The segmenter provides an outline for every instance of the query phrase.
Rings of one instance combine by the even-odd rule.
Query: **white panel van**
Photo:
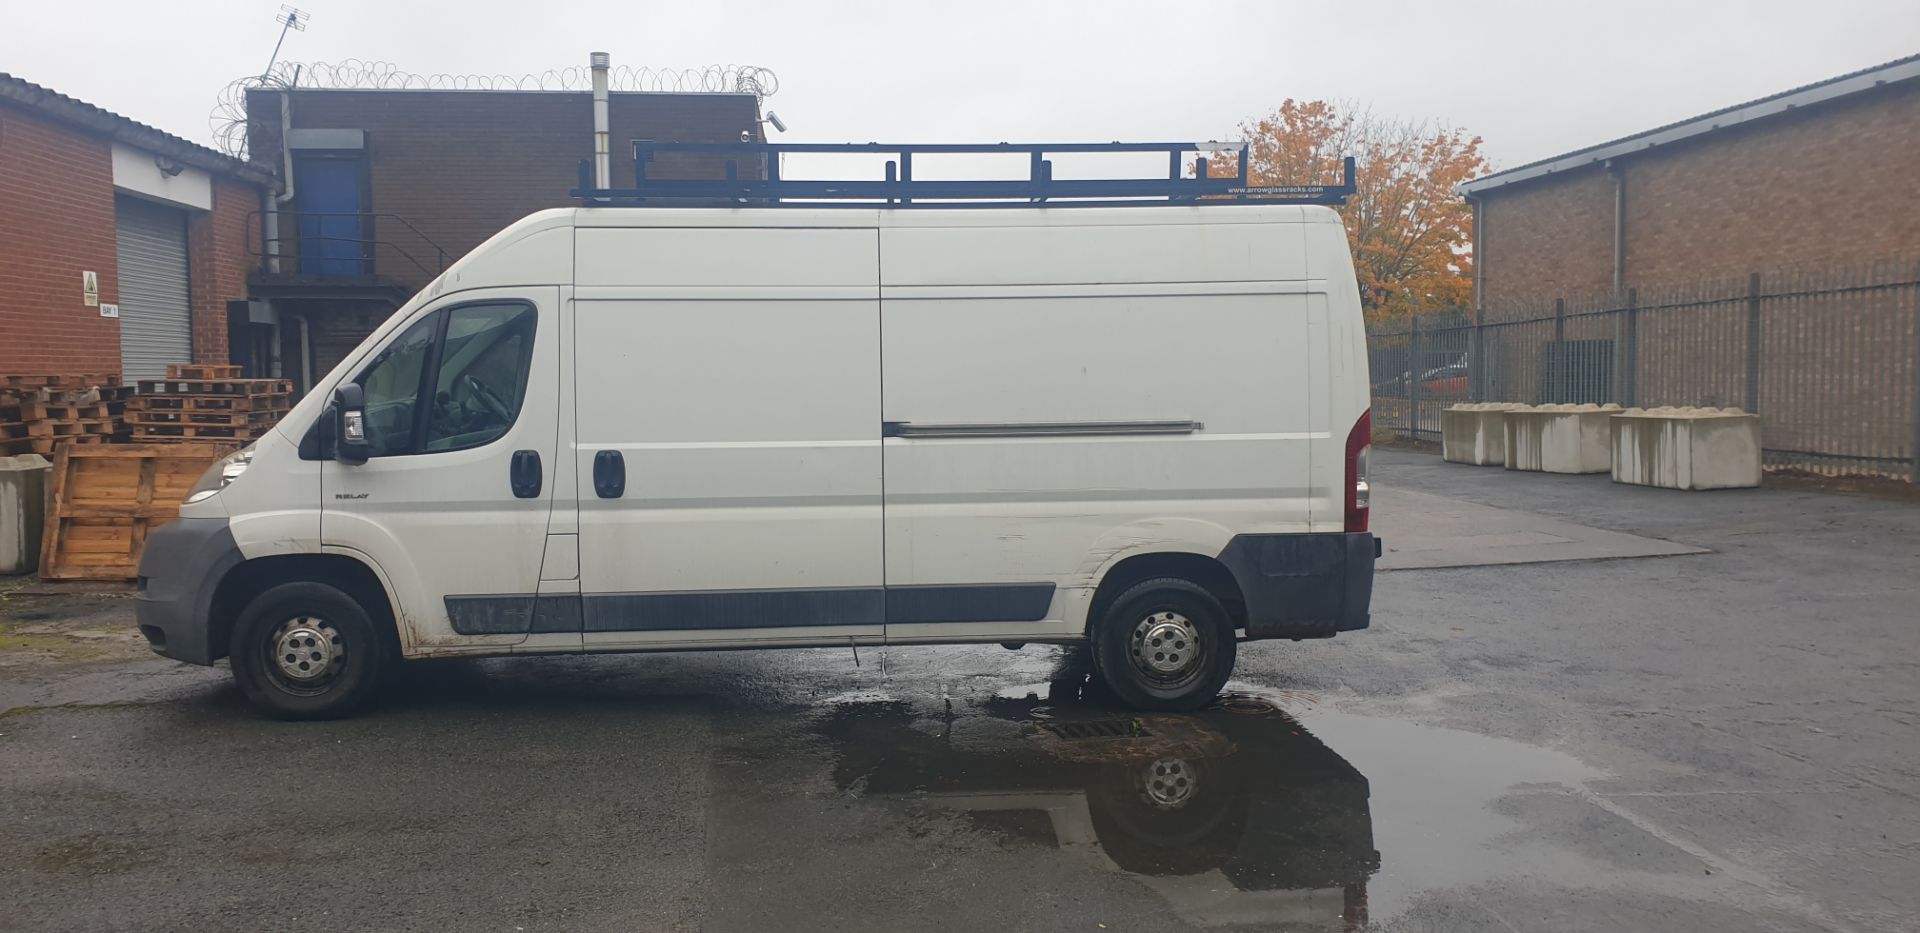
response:
[[[1085,645],[1114,694],[1140,709],[1194,709],[1217,694],[1244,639],[1326,637],[1367,626],[1376,540],[1368,531],[1369,380],[1359,297],[1341,221],[1325,206],[1200,204],[1052,209],[573,208],[530,215],[473,250],[393,315],[261,440],[212,468],[172,522],[151,535],[139,572],[138,625],[160,655],[206,665],[226,656],[243,691],[267,713],[298,719],[342,715],[363,705],[394,661],[437,656],[968,643]]]

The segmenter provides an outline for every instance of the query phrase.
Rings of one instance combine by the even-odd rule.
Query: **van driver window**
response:
[[[517,419],[525,391],[536,320],[535,309],[519,304],[458,306],[450,311],[422,449],[428,453],[482,446],[504,435]]]
[[[356,378],[363,390],[370,457],[459,450],[485,445],[504,435],[517,418],[525,393],[537,315],[534,309],[521,303],[466,305],[430,315],[412,325]],[[444,336],[439,332],[445,318]]]

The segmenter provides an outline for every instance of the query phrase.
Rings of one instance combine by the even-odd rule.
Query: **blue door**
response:
[[[299,205],[298,241],[299,271],[304,274],[330,276],[355,276],[367,273],[367,245],[361,195],[362,161],[357,157],[305,157],[295,162],[296,197]]]

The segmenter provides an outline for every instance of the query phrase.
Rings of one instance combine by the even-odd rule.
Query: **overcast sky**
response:
[[[1495,166],[1508,167],[1920,51],[1920,0],[1577,2],[1164,2],[786,2],[747,0],[676,2],[298,0],[311,15],[310,31],[289,35],[282,58],[297,61],[380,60],[417,72],[522,74],[584,63],[589,50],[609,50],[616,64],[676,67],[742,62],[771,68],[782,84],[767,104],[789,124],[788,141],[1202,140],[1231,137],[1237,124],[1291,97],[1353,99],[1384,115],[1445,120],[1481,134]],[[208,115],[223,84],[263,68],[277,36],[277,0],[96,0],[68,3],[19,2],[0,12],[0,69],[202,143],[211,143]]]

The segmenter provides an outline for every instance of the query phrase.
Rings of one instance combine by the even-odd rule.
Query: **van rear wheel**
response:
[[[298,581],[273,587],[249,602],[234,624],[229,647],[230,662],[236,683],[254,705],[274,718],[301,720],[324,719],[348,716],[362,707],[375,693],[390,659],[389,649],[366,610],[352,596],[328,584]]]
[[[1232,673],[1237,647],[1233,626],[1226,610],[1208,590],[1190,581],[1177,578],[1157,578],[1138,583],[1117,597],[1095,627],[1092,646],[1095,665],[1105,685],[1127,705],[1142,710],[1185,711],[1196,709],[1213,699]]]

